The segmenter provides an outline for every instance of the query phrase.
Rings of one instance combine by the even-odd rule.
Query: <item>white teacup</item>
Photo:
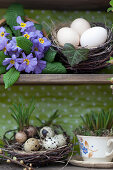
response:
[[[85,136],[77,135],[78,140],[79,142],[81,155],[84,161],[93,162],[111,162],[113,157],[113,137],[103,137],[89,136]]]

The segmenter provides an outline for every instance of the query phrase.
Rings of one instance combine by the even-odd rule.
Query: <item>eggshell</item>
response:
[[[79,45],[79,39],[80,41],[78,33],[76,32],[72,29],[67,27],[64,27],[60,29],[57,33],[57,39],[60,45],[63,46],[64,46],[65,43],[69,43],[76,47],[77,46]]]
[[[51,127],[46,126],[44,127],[40,130],[40,136],[41,138],[52,137],[55,135],[54,132]]]
[[[42,147],[46,149],[47,150],[52,150],[57,148],[58,146],[58,141],[53,137],[48,137],[50,138],[46,137],[43,141],[42,139]]]
[[[62,134],[58,134],[60,135],[55,135],[54,137],[55,141],[59,142],[58,143],[58,146],[61,147],[65,145],[66,145],[66,137]]]
[[[27,152],[37,151],[39,148],[40,147],[39,140],[34,138],[29,138],[24,144],[24,150]]]
[[[85,31],[91,27],[88,21],[82,18],[77,18],[79,19],[76,19],[72,22],[70,27],[79,34],[80,37]]]
[[[81,46],[87,48],[94,48],[99,46],[106,42],[107,38],[107,30],[102,27],[93,27],[89,29],[84,32],[81,37],[80,42]]]

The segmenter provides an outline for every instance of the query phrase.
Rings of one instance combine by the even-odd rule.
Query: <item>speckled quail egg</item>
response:
[[[51,127],[46,126],[44,127],[40,130],[40,137],[43,138],[49,137],[53,137],[55,134]]]
[[[34,138],[29,138],[24,144],[24,150],[27,152],[37,151],[39,149],[40,145],[39,140]]]
[[[45,138],[42,142],[42,147],[46,149],[47,150],[52,150],[57,148],[58,146],[58,141],[55,141],[57,140],[53,137],[51,137],[47,138],[49,137]]]
[[[54,137],[55,141],[59,142],[58,143],[58,147],[60,147],[66,145],[66,137],[62,134],[58,134],[60,135],[55,135]]]

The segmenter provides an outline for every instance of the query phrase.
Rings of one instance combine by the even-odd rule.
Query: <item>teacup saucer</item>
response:
[[[109,168],[113,168],[113,162],[101,162],[95,163],[86,161],[82,161],[84,160],[79,156],[76,156],[72,157],[72,159],[68,162],[71,164],[77,166],[91,168],[106,168],[104,169]]]

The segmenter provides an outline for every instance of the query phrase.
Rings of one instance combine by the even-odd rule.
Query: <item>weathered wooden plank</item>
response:
[[[6,7],[6,8],[13,2],[17,2],[23,4],[25,8],[42,9],[55,9],[60,10],[65,9],[69,10],[78,9],[76,10],[85,9],[93,9],[97,10],[106,9],[108,6],[110,0],[31,0],[33,1],[29,0],[0,0],[0,8],[2,8]]]
[[[29,84],[38,85],[42,84],[45,85],[49,85],[53,84],[58,85],[62,85],[67,84],[67,85],[84,84],[113,84],[108,79],[113,77],[113,75],[111,74],[38,74],[40,75],[34,74],[21,74],[19,80],[14,84],[21,85],[19,84],[24,85],[31,85]],[[3,76],[1,76],[0,80],[0,84],[3,84]]]

